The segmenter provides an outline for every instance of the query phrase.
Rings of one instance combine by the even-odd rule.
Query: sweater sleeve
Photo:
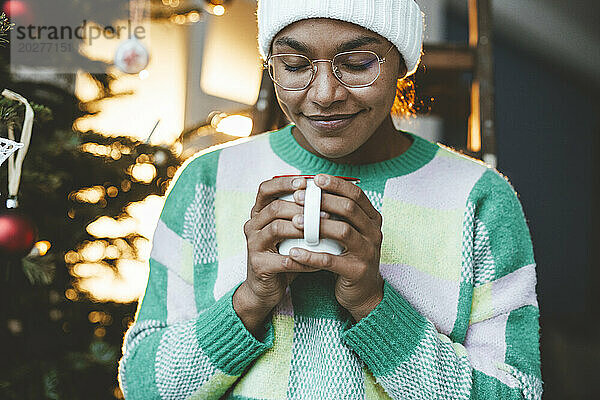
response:
[[[153,238],[149,277],[145,293],[139,305],[134,323],[125,335],[122,358],[119,364],[119,380],[125,399],[188,399],[218,399],[232,386],[249,364],[273,345],[273,329],[269,324],[264,340],[259,340],[249,333],[233,309],[232,297],[239,284],[219,299],[214,298],[210,283],[217,267],[214,235],[214,170],[218,161],[218,153],[211,153],[200,159],[196,159],[184,168],[169,192]]]
[[[345,341],[360,357],[389,396],[394,399],[416,398],[423,399],[541,399],[542,388],[539,347],[539,314],[535,291],[536,279],[532,243],[521,205],[513,188],[504,177],[494,170],[488,169],[474,186],[469,196],[463,234],[463,277],[473,289],[471,312],[464,340],[453,341],[447,336],[437,331],[433,323],[422,315],[389,283],[385,282],[383,300],[369,315],[344,332]]]

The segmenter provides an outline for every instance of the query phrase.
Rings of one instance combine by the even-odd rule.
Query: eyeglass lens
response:
[[[332,63],[333,72],[340,81],[347,86],[352,87],[368,86],[376,80],[380,72],[380,64],[377,55],[371,52],[365,51],[356,51],[354,52],[340,53],[333,58]],[[271,77],[279,86],[289,89],[302,89],[307,87],[313,79],[316,69],[308,58],[302,55],[291,55],[275,55],[270,58],[268,66]]]

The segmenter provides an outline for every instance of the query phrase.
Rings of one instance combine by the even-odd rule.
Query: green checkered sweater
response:
[[[119,369],[120,385],[127,399],[520,399],[540,399],[542,391],[535,263],[530,235],[519,200],[511,184],[495,169],[443,146],[411,134],[412,146],[398,157],[375,164],[340,165],[321,158],[303,149],[293,138],[290,125],[280,130],[244,139],[204,151],[186,163],[169,192],[154,235],[148,284],[134,322],[126,334]],[[358,177],[363,190],[383,218],[380,270],[385,282],[383,302],[357,324],[337,302],[334,293],[335,276],[327,271],[299,274],[265,326],[267,334],[257,339],[247,331],[232,307],[233,292],[246,277],[246,242],[242,227],[249,218],[259,184],[276,175],[318,173]]]

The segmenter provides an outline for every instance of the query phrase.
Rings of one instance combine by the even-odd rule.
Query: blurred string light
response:
[[[106,193],[108,196],[113,198],[117,196],[119,191],[117,187],[115,186],[110,186],[106,189]]]
[[[81,145],[81,151],[89,153],[95,156],[102,157],[110,157],[116,160],[120,159],[122,155],[127,155],[131,153],[132,149],[128,146],[122,144],[117,141],[112,143],[111,145],[103,145],[96,143],[92,142],[88,142]]]
[[[86,243],[80,248],[79,252],[84,260],[91,262],[95,262],[99,261],[104,258],[104,252],[108,244],[106,241],[92,241]]]
[[[205,0],[204,5],[204,9],[208,12],[212,14],[217,16],[221,16],[225,14],[227,5],[231,2],[228,0]]]
[[[220,16],[224,14],[225,13],[225,9],[222,5],[218,5],[213,8],[213,13],[218,16]]]
[[[151,157],[145,153],[137,157],[136,163],[127,169],[127,173],[136,181],[148,184],[152,182],[157,175],[157,171],[152,162],[162,165],[167,159],[167,155],[164,151],[160,150]],[[114,143],[110,146],[89,142],[82,145],[80,150],[99,157],[110,157],[116,160],[120,159],[123,154],[130,154],[132,149],[119,143]],[[96,203],[104,198],[105,189],[102,186],[97,186],[90,188],[86,188],[78,191],[71,194],[71,198],[81,202]],[[117,188],[113,187],[105,190],[109,197],[115,197]],[[124,192],[130,190],[123,187]]]
[[[73,301],[77,300],[78,299],[78,295],[76,291],[74,289],[70,288],[65,291],[65,297],[70,300]]]
[[[7,327],[10,332],[14,335],[20,334],[21,333],[23,329],[23,325],[21,320],[15,319],[8,319],[7,322]]]
[[[241,115],[229,115],[225,113],[217,113],[211,119],[211,125],[218,132],[233,136],[242,137],[246,137],[250,135],[252,131],[253,123],[252,119],[250,117]]]
[[[176,24],[181,25],[187,25],[196,23],[201,21],[202,17],[200,12],[196,10],[193,10],[186,13],[180,14],[174,14],[169,17],[169,21]]]
[[[77,97],[83,102],[93,101],[97,99],[102,97],[102,90],[98,82],[94,80],[90,74],[78,69],[76,76],[76,81],[78,82],[77,89]]]
[[[101,216],[95,220],[86,227],[86,231],[91,235],[96,237],[117,238],[127,236],[135,233],[137,224],[133,218],[125,216],[125,217],[114,218],[106,216]]]
[[[156,168],[153,164],[149,163],[137,163],[127,168],[127,173],[136,181],[148,184],[151,183],[157,174]]]
[[[197,11],[190,11],[186,16],[189,21],[193,23],[199,22],[201,19],[201,14]]]
[[[91,311],[88,315],[88,320],[92,323],[99,323],[103,325],[111,325],[113,321],[113,319],[111,315],[105,312],[101,311]]]
[[[52,244],[48,241],[39,241],[35,243],[33,248],[32,249],[32,254],[36,256],[42,256],[46,255]]]
[[[83,203],[95,204],[100,203],[105,203],[105,194],[112,198],[117,197],[119,190],[116,186],[109,186],[108,188],[98,185],[91,187],[83,188],[77,191],[71,192],[69,196],[69,200],[78,202]]]
[[[92,187],[84,188],[77,191],[73,192],[69,195],[69,199],[72,201],[74,200],[83,203],[83,202],[93,204],[97,203],[104,199],[105,191],[104,186],[94,186]]]
[[[86,231],[91,235],[99,239],[106,238],[110,238],[115,239],[138,233],[148,239],[151,239],[161,210],[164,202],[164,198],[156,195],[151,195],[139,202],[135,202],[130,204],[125,208],[126,214],[116,218],[105,216],[99,217],[86,227]]]
[[[93,300],[98,301],[130,302],[135,301],[143,294],[148,276],[148,262],[151,250],[151,243],[155,227],[164,203],[164,196],[150,195],[142,201],[131,203],[126,207],[123,215],[116,218],[101,216],[87,226],[86,231],[96,239],[85,242],[75,250],[68,251],[64,258],[70,269],[71,275],[76,278],[72,289],[67,289],[64,296],[73,301],[80,299],[79,293],[84,293]],[[147,155],[140,160],[146,160]],[[123,237],[129,237],[128,241]]]
[[[116,261],[116,268],[102,262],[79,264],[74,267],[71,273],[78,278],[74,285],[79,291],[87,293],[93,299],[99,301],[112,301],[126,303],[135,301],[142,295],[145,288],[148,277],[148,269],[146,263],[131,259],[120,259]]]
[[[177,24],[182,25],[186,23],[186,19],[184,15],[178,14],[177,14],[170,16],[169,19],[172,22]]]
[[[148,70],[144,69],[138,73],[139,78],[142,80],[144,80],[149,77],[149,73]]]

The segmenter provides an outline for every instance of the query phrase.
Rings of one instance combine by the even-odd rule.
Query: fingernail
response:
[[[299,188],[301,183],[301,179],[297,178],[292,181],[292,187],[295,188]]]
[[[298,214],[293,217],[294,222],[301,226],[303,226],[303,216],[302,214]]]
[[[318,175],[316,179],[318,184],[323,185],[325,185],[329,183],[329,177],[322,175]]]
[[[298,191],[294,193],[294,195],[295,199],[299,201],[304,201],[305,197],[305,192],[303,191]]]
[[[300,251],[297,249],[294,248],[290,250],[289,255],[293,257],[298,257],[300,255]]]
[[[328,218],[329,216],[329,214],[323,211],[320,212],[320,217],[323,218]]]

